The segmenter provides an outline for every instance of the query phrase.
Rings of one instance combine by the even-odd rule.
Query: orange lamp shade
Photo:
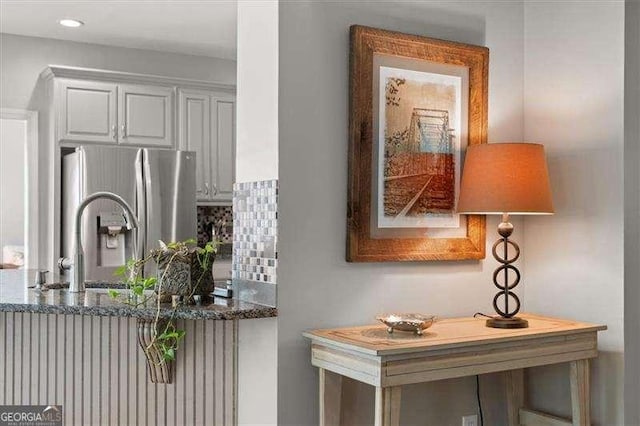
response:
[[[544,149],[543,145],[528,143],[498,143],[468,146],[462,175],[459,201],[457,210],[461,213],[474,214],[550,214],[554,212]]]

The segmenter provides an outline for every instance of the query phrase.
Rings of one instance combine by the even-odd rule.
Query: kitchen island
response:
[[[171,383],[153,383],[145,354],[139,343],[141,327],[153,320],[156,306],[133,307],[110,297],[104,288],[88,288],[85,293],[71,294],[61,288],[39,292],[25,287],[33,283],[36,271],[2,270],[0,274],[0,341],[5,346],[0,355],[0,405],[25,404],[62,405],[66,424],[235,424],[236,416],[237,334],[238,322],[277,316],[276,308],[230,299],[215,300],[198,306],[179,306],[175,312],[176,326],[186,332],[177,352]],[[161,316],[171,315],[172,309],[169,303],[160,308]]]

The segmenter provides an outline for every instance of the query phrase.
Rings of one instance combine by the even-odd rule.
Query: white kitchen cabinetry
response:
[[[232,201],[233,185],[235,178],[235,96],[227,94],[216,94],[211,98],[212,122],[212,128],[214,132],[212,136],[211,147],[211,174],[212,184],[211,199],[214,201]]]
[[[198,201],[208,201],[210,192],[210,162],[207,160],[210,155],[210,139],[211,135],[210,120],[210,97],[207,92],[197,91],[179,91],[179,131],[180,149],[192,151],[196,151],[196,195]]]
[[[63,80],[59,81],[58,112],[58,142],[71,142],[109,144],[170,148],[175,148],[174,125],[174,88],[158,86],[118,84],[86,80]]]
[[[160,147],[170,148],[175,147],[173,131],[173,114],[174,108],[173,96],[174,90],[170,87],[163,87],[140,85],[118,85],[118,115],[119,131],[118,135],[119,143],[125,145]]]
[[[59,87],[60,95],[57,122],[58,120],[58,140],[92,142],[106,144],[117,144],[117,84],[89,81],[61,80]]]
[[[198,201],[202,203],[217,204],[230,203],[232,199],[232,190],[235,168],[235,95],[228,93],[200,90],[179,90],[179,131],[180,149],[195,151],[197,156],[197,163],[196,176]]]

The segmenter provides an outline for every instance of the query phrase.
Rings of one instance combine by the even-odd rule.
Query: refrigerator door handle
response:
[[[162,235],[161,227],[158,221],[162,214],[159,210],[159,196],[158,189],[153,182],[158,178],[157,161],[157,153],[153,149],[142,148],[141,150],[143,161],[142,189],[145,199],[144,235],[143,235],[145,251],[144,256],[148,256],[150,251],[156,246],[160,237],[168,238]],[[157,272],[156,267],[148,264],[145,267],[145,276],[154,276]]]
[[[137,152],[135,164],[136,190],[136,214],[138,217],[139,226],[136,230],[134,254],[137,259],[143,259],[146,253],[145,238],[147,226],[146,197],[143,170],[143,150],[141,149]]]

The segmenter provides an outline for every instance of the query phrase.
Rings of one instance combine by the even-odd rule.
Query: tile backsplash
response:
[[[211,240],[211,230],[214,225],[219,239],[225,244],[231,244],[233,241],[233,210],[232,206],[197,206],[197,235],[198,245],[202,246]]]
[[[272,284],[276,284],[277,250],[277,210],[278,180],[273,180],[240,183],[234,184],[233,205],[233,245],[232,278],[237,280]]]

